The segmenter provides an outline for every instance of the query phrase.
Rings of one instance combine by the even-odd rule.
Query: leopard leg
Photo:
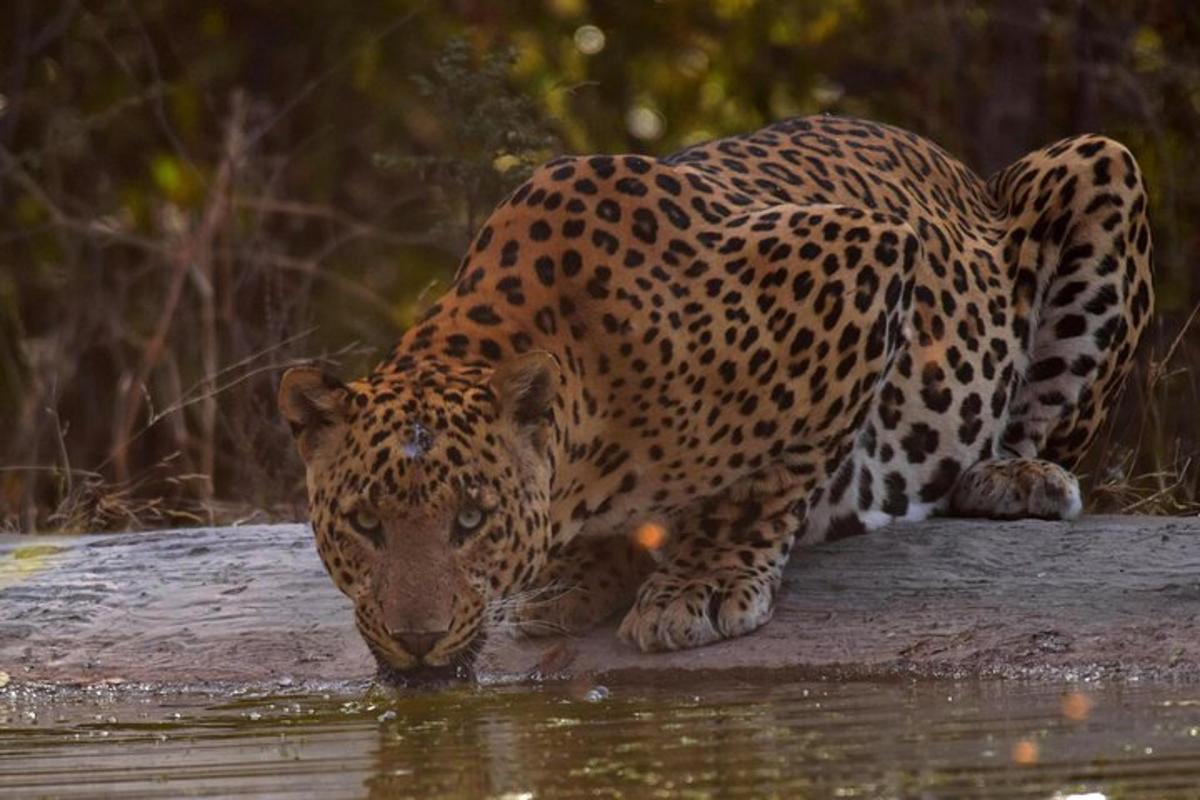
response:
[[[980,462],[963,475],[952,497],[952,510],[963,515],[1065,518],[1077,516],[1082,507],[1077,479],[1069,472],[1084,454],[1116,400],[1153,307],[1151,246],[1144,184],[1136,162],[1123,145],[1096,135],[1067,140],[1026,157],[994,178],[990,186],[1014,219],[1005,247],[1014,281],[1013,309],[1016,327],[1027,345],[1028,365],[1013,392],[999,457]]]
[[[582,632],[606,620],[618,611],[628,607],[641,581],[654,565],[653,559],[645,549],[636,545],[628,535],[577,537],[552,554],[537,588],[523,598],[515,611],[514,620],[523,635],[534,637]]]
[[[634,605],[621,623],[619,637],[646,652],[690,648],[749,633],[766,623],[772,616],[777,589],[804,512],[794,493],[785,492],[762,499],[737,499],[731,494],[709,501],[674,522],[662,564],[640,585]]]

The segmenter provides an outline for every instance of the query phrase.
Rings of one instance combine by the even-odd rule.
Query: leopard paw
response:
[[[723,570],[700,577],[683,577],[660,573],[652,574],[640,587],[635,604],[625,617],[618,632],[620,638],[646,652],[669,651],[696,647],[749,633],[769,621],[773,612],[775,587],[760,576],[733,570]]]
[[[1061,466],[1048,461],[1030,458],[989,459],[978,463],[965,472],[955,487],[951,500],[951,512],[960,516],[1006,519],[1034,518],[1045,519],[1074,519],[1082,510],[1081,492],[1077,478]]]

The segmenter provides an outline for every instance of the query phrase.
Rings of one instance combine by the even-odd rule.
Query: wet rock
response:
[[[792,560],[772,623],[751,636],[693,651],[644,656],[615,640],[614,625],[557,645],[543,640],[497,642],[481,657],[480,679],[490,682],[541,677],[667,680],[681,673],[786,671],[798,677],[952,677],[991,676],[1054,677],[1200,676],[1200,519],[1099,517],[1069,523],[943,520],[894,528],[800,552]],[[350,603],[334,589],[316,555],[307,526],[281,525],[68,538],[0,536],[0,567],[21,551],[21,572],[0,570],[0,669],[19,681],[96,682],[109,677],[160,684],[309,682],[368,679],[376,668],[354,628]]]

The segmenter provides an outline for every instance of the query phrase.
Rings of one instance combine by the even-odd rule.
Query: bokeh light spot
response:
[[[577,50],[584,55],[596,55],[605,48],[606,38],[604,32],[596,26],[588,24],[578,27],[574,34],[574,43]]]
[[[1061,702],[1061,708],[1063,716],[1072,721],[1081,721],[1086,720],[1095,705],[1095,701],[1087,694],[1074,690],[1063,695]]]
[[[626,115],[626,123],[629,133],[636,138],[643,140],[655,140],[661,137],[665,129],[665,119],[659,112],[645,105],[639,105],[631,108]]]
[[[1037,763],[1039,759],[1039,748],[1036,742],[1030,739],[1022,739],[1015,744],[1012,751],[1012,762],[1019,765],[1032,765]]]
[[[639,526],[635,533],[635,541],[638,546],[645,550],[652,551],[657,551],[662,547],[666,540],[666,530],[661,524],[654,522],[646,522]]]

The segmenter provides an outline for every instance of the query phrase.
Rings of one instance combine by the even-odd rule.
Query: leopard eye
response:
[[[355,510],[354,518],[356,525],[363,530],[372,530],[378,528],[380,524],[379,520],[376,514],[369,509],[364,508],[360,508]]]
[[[377,546],[382,544],[382,526],[378,515],[368,507],[359,506],[350,513],[349,520],[351,526],[355,532],[367,538]]]
[[[471,531],[478,527],[482,522],[483,518],[483,513],[478,507],[469,505],[463,507],[459,512],[456,520],[458,527],[465,531]]]

